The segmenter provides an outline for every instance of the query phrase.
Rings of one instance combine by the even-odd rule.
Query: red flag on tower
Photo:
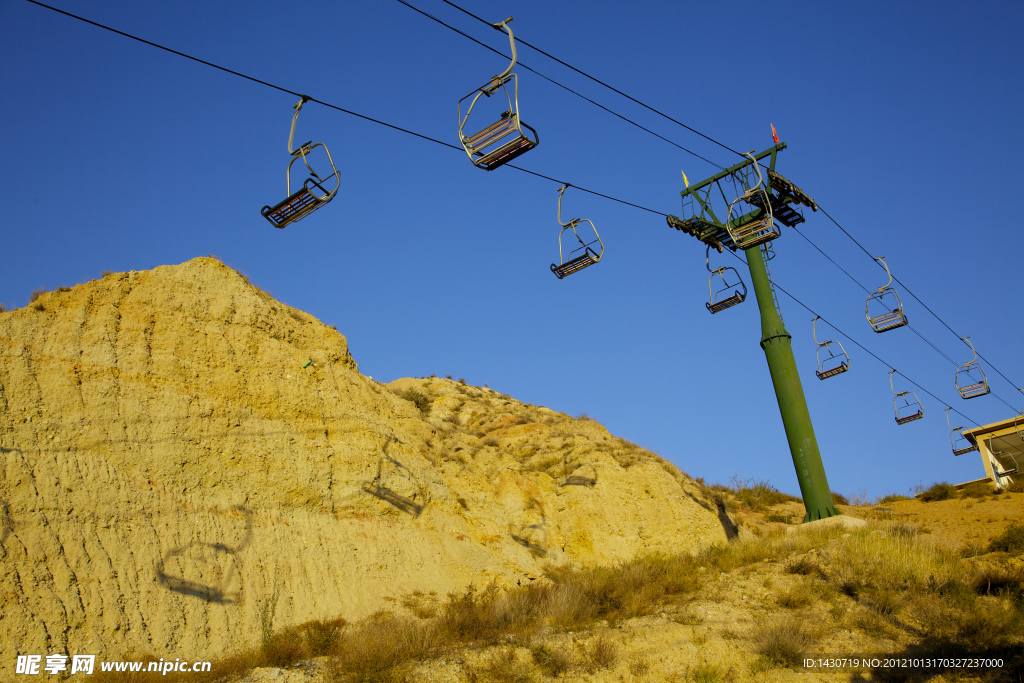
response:
[[[775,129],[773,124],[770,124],[772,129],[772,135],[773,139],[776,144],[779,144],[780,141],[778,137]]]

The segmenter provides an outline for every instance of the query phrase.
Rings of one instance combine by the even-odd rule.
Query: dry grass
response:
[[[619,656],[619,649],[615,642],[604,633],[601,633],[593,642],[586,651],[590,665],[588,669],[592,670],[612,668],[618,660]]]
[[[794,617],[780,618],[761,623],[755,628],[752,638],[758,658],[754,666],[761,669],[785,666],[791,667],[799,665],[803,655],[808,652],[815,639],[809,631],[804,621]]]
[[[1017,522],[1011,522],[1003,533],[991,540],[989,546],[989,551],[1000,551],[1015,555],[1024,552],[1024,525]]]
[[[537,643],[530,648],[532,661],[543,674],[550,677],[558,677],[578,668],[578,659],[572,651],[561,645],[549,643]]]

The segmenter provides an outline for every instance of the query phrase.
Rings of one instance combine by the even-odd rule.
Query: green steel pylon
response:
[[[757,155],[748,154],[749,159],[686,189],[682,194],[684,210],[690,209],[684,219],[669,215],[668,224],[721,251],[725,248],[744,251],[760,312],[762,332],[761,346],[765,353],[806,510],[804,522],[840,515],[833,502],[791,346],[791,338],[776,307],[772,285],[761,246],[779,235],[775,221],[791,227],[804,220],[792,205],[801,204],[817,210],[815,202],[789,181],[774,171],[777,153],[787,147],[784,141]],[[720,195],[728,205],[724,221],[719,219],[712,208]],[[741,201],[754,209],[746,214],[732,218],[733,207]],[[770,156],[766,181],[761,174],[757,161]],[[730,203],[726,197],[729,190],[736,199]]]

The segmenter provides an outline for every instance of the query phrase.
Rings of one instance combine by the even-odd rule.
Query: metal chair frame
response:
[[[489,171],[495,169],[537,146],[540,138],[535,130],[520,120],[518,96],[518,77],[512,71],[518,61],[513,33],[507,24],[514,19],[510,17],[501,23],[491,25],[505,31],[509,36],[513,60],[503,73],[494,77],[486,84],[459,100],[459,135],[461,143],[473,165]],[[469,136],[464,133],[464,128],[481,94],[488,98],[499,90],[503,90],[509,107],[498,121]],[[462,115],[462,104],[471,97],[466,114]],[[509,95],[508,84],[511,80],[513,87],[513,95]],[[533,140],[523,131],[524,127],[533,133]],[[501,140],[514,133],[514,137],[506,142]]]
[[[990,435],[988,441],[988,449],[992,456],[999,455],[1004,455],[1009,457],[1014,463],[1014,468],[1011,470],[1001,471],[996,467],[997,463],[993,463],[993,473],[995,476],[997,483],[999,479],[1014,475],[1019,473],[1019,465],[1012,453],[1005,451],[996,452],[993,448],[993,436]]]
[[[850,366],[850,358],[840,342],[830,340],[819,342],[816,338],[816,322],[821,316],[816,316],[812,321],[812,333],[814,341],[817,345],[816,354],[817,367],[816,374],[819,380],[824,380],[838,375],[847,372]],[[836,354],[830,346],[837,345],[842,355]],[[832,366],[832,361],[845,357],[845,361],[840,360],[838,365]],[[821,353],[823,349],[829,354],[827,358],[822,359]]]
[[[902,425],[923,418],[924,415],[923,408],[915,392],[911,391],[896,392],[893,385],[892,376],[895,371],[891,370],[889,374],[891,391],[894,395],[894,402],[895,420],[898,425]],[[913,413],[907,414],[907,410],[912,408],[915,404],[917,407],[917,411]],[[913,403],[907,399],[908,394],[914,397]],[[901,407],[898,402],[901,397],[904,403]],[[905,411],[901,418],[901,410]]]
[[[949,417],[949,413],[952,408],[945,408],[947,424],[950,429],[950,435],[951,447],[954,457],[979,450],[978,446],[965,437],[962,432],[963,427],[959,426],[953,427],[950,422]],[[966,442],[967,446],[958,447],[959,442]],[[959,438],[954,438],[954,434],[959,434]]]
[[[770,197],[764,183],[760,168],[752,153],[745,153],[753,162],[752,167],[756,173],[758,181],[753,187],[746,187],[744,192],[729,204],[725,224],[726,230],[736,247],[742,249],[753,247],[775,239],[782,234],[774,217]],[[731,223],[731,216],[735,205],[741,201],[746,202],[764,210],[767,216],[733,227]],[[748,184],[744,177],[743,184]]]
[[[740,274],[735,268],[727,266],[720,267],[714,270],[710,269],[709,256],[711,246],[709,244],[706,251],[706,268],[710,274],[708,283],[709,289],[709,301],[706,305],[708,311],[712,314],[728,309],[743,302],[747,295],[747,289]],[[732,271],[738,281],[738,285],[742,290],[742,294],[737,288],[737,284],[730,284],[725,276],[726,271]],[[722,282],[722,286],[719,290],[714,289],[713,281],[716,274]],[[722,293],[732,291],[732,295],[722,298],[718,298]]]
[[[968,337],[961,339],[968,343],[972,350],[974,358],[958,368],[955,377],[955,386],[963,399],[971,399],[986,395],[991,392],[983,367],[977,361],[977,353]],[[960,382],[964,378],[970,380],[970,384]],[[975,370],[980,376],[980,382],[975,375]]]
[[[264,206],[260,213],[275,227],[281,229],[304,218],[328,203],[334,198],[340,188],[340,177],[326,144],[307,142],[293,150],[294,135],[298,116],[304,103],[312,98],[303,95],[299,102],[292,106],[295,110],[292,121],[288,144],[288,151],[291,156],[286,172],[287,198],[273,207]],[[336,184],[333,190],[327,190],[323,185],[326,181],[318,175],[310,165],[307,155],[319,146],[323,148],[331,165]],[[292,166],[300,157],[311,175],[293,195],[290,183]],[[320,193],[314,193],[315,187]]]
[[[881,333],[907,325],[909,321],[904,313],[902,303],[897,292],[891,285],[893,278],[883,257],[875,257],[875,261],[880,261],[885,268],[889,278],[888,283],[880,288],[874,293],[869,295],[866,301],[865,316],[875,333]],[[870,310],[872,301],[885,308],[886,312],[873,317]],[[896,308],[889,310],[889,306],[885,304],[885,298],[887,294],[896,300]]]
[[[563,223],[560,218],[562,198],[564,192],[569,185],[565,184],[559,190],[557,221],[563,227],[559,234],[559,265],[551,264],[550,269],[556,276],[560,280],[566,277],[600,261],[604,253],[604,245],[592,221],[585,219],[575,218]],[[570,251],[567,257],[563,256],[562,237],[567,230],[572,230],[580,246]],[[584,222],[589,223],[596,238],[586,243],[578,234],[577,227]],[[600,252],[595,252],[591,247],[595,244],[600,244]]]

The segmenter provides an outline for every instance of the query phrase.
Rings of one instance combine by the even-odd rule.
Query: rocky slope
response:
[[[595,422],[520,403],[503,394],[445,379],[402,379],[385,386],[360,375],[340,332],[275,300],[216,259],[198,258],[181,265],[118,274],[42,296],[23,309],[0,314],[0,649],[9,653],[120,653],[132,651],[201,659],[258,639],[262,631],[316,618],[360,618],[415,590],[447,592],[470,584],[527,582],[540,576],[546,563],[611,563],[643,552],[694,550],[727,538],[717,510],[694,482],[657,456],[612,435]]]

